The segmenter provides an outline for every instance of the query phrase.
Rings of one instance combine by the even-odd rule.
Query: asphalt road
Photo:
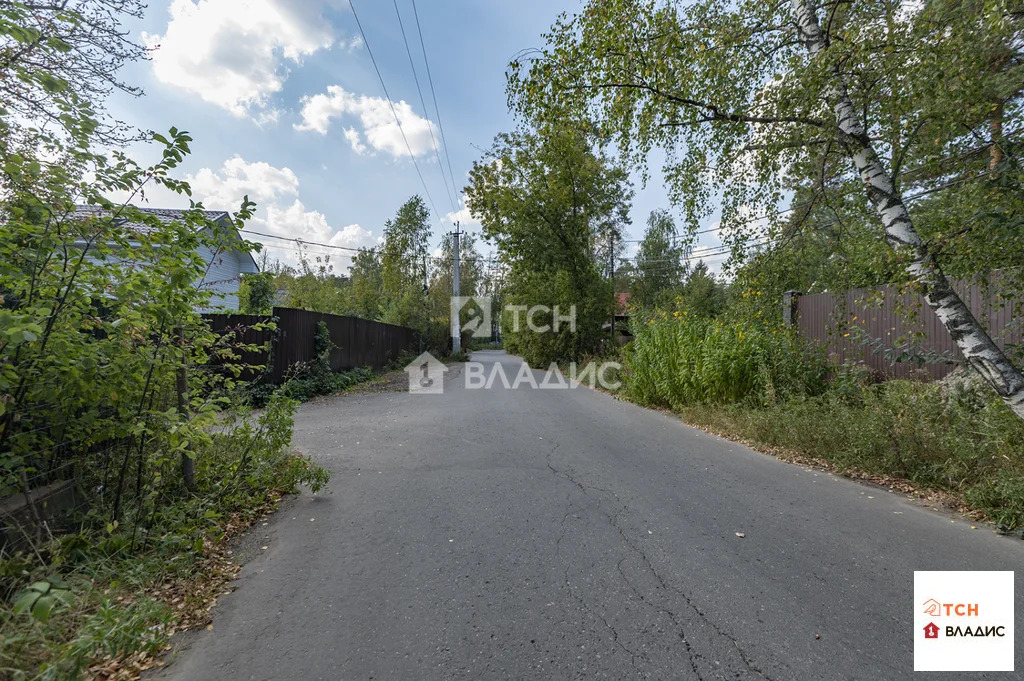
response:
[[[204,632],[158,677],[183,681],[415,679],[897,679],[930,677],[913,673],[913,570],[1012,570],[1024,564],[1024,544],[885,491],[785,463],[686,426],[668,415],[627,404],[585,388],[570,390],[465,390],[461,368],[448,374],[443,395],[388,393],[334,397],[300,408],[294,444],[334,472],[329,493],[302,496],[266,527],[256,528],[257,555],[244,567],[239,589],[220,601],[211,632]],[[474,360],[503,363],[512,377],[520,361],[499,352],[482,352]],[[1021,678],[992,673],[943,675],[934,678]],[[1017,579],[1015,611],[1024,613],[1024,590]],[[1021,636],[1016,637],[1017,665],[1024,664]]]

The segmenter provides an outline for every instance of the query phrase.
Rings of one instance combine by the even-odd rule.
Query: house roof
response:
[[[166,223],[184,220],[186,211],[182,209],[171,209],[135,207],[139,211],[156,217]],[[88,205],[80,205],[75,208],[72,216],[81,218],[109,216],[110,211],[98,206]],[[225,211],[213,211],[205,210],[201,212],[207,219],[218,222],[229,217],[229,213]],[[139,233],[149,233],[149,228],[145,225],[131,222],[128,227]]]
[[[168,223],[185,220],[186,209],[151,208],[135,206],[136,210],[156,217],[163,222]],[[88,205],[78,205],[71,216],[83,219],[91,217],[101,217],[105,215],[109,215],[110,211],[98,206]],[[208,219],[215,222],[223,222],[229,225],[230,214],[226,211],[203,210],[199,211]],[[146,225],[138,223],[128,223],[127,227],[140,234],[147,234],[151,232],[151,228]],[[251,252],[244,253],[251,261],[254,268],[258,273],[259,268]],[[236,230],[234,235],[243,240]]]

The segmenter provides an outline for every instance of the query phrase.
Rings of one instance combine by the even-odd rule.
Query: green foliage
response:
[[[286,294],[284,303],[285,307],[336,314],[344,314],[346,310],[345,279],[335,274],[330,256],[318,255],[311,259],[304,250],[300,257],[299,270],[284,277]]]
[[[121,85],[113,73],[122,61],[145,53],[129,39],[122,22],[142,6],[134,0],[51,3],[29,1],[0,5],[0,91],[23,99],[0,106],[0,495],[24,494],[52,482],[73,480],[84,503],[61,523],[65,534],[27,530],[22,545],[8,546],[0,562],[0,677],[75,680],[99,657],[145,650],[153,654],[166,642],[169,608],[141,594],[164,578],[192,576],[208,548],[264,510],[269,500],[302,484],[320,490],[329,473],[288,451],[296,402],[274,394],[259,416],[239,404],[236,378],[245,367],[236,360],[248,347],[212,333],[197,310],[211,307],[212,289],[204,282],[209,264],[202,253],[255,248],[236,236],[255,208],[244,196],[228,224],[213,222],[196,202],[174,219],[110,200],[111,196],[138,197],[156,185],[189,196],[189,185],[172,177],[190,151],[191,136],[175,128],[151,138],[161,160],[142,168],[122,151],[94,152],[116,143],[117,127],[99,108],[104,93]]]
[[[563,14],[545,37],[547,46],[511,63],[508,77],[510,103],[534,126],[582,120],[603,139],[613,140],[625,161],[643,170],[655,148],[664,152],[667,189],[692,227],[720,208],[723,239],[732,252],[731,269],[739,268],[740,290],[764,290],[766,301],[777,301],[785,289],[813,292],[889,283],[917,285],[937,306],[946,289],[945,275],[981,279],[997,270],[1004,305],[1013,306],[1016,325],[1024,309],[1023,190],[1019,134],[1024,116],[1022,71],[1024,14],[1012,11],[1007,0],[907,3],[859,2],[824,6],[814,3],[701,0],[684,4],[667,0],[589,0],[577,14]],[[1019,385],[1021,374],[992,347],[966,345],[960,348],[971,361],[996,362],[1000,368],[986,370],[994,387]],[[969,315],[955,312],[944,322],[957,339],[987,334]],[[822,41],[793,37],[799,16],[821,29]],[[836,114],[839,102],[856,113],[858,132],[842,129]],[[895,215],[903,205],[910,212],[882,231],[882,217]],[[793,195],[789,210],[778,210]],[[990,338],[1005,330],[989,329]]]
[[[349,308],[353,316],[365,319],[374,320],[379,319],[381,304],[380,296],[382,285],[382,279],[379,255],[374,249],[360,249],[353,258],[350,270],[350,286],[351,290]]]
[[[296,367],[292,376],[280,387],[256,384],[242,388],[246,400],[254,407],[263,407],[276,396],[304,402],[314,397],[340,392],[356,384],[370,380],[377,375],[370,367],[362,367],[344,372],[333,372],[330,366],[330,353],[334,346],[330,339],[329,330],[325,322],[319,321],[314,339],[315,359],[306,365]]]
[[[449,361],[454,362],[468,362],[470,358],[469,352],[465,350],[461,350],[458,352],[452,352],[445,358]]]
[[[729,298],[726,286],[712,274],[703,261],[699,261],[688,275],[684,284],[679,289],[673,305],[678,310],[684,310],[699,317],[714,318],[725,312],[729,304]]]
[[[851,201],[864,208],[861,180],[852,172],[845,146],[837,142],[837,122],[819,106],[830,87],[831,68],[838,66],[847,77],[849,96],[865,116],[868,134],[894,174],[923,163],[928,167],[912,177],[915,183],[957,174],[947,162],[988,140],[994,123],[998,134],[1022,113],[1019,95],[1024,86],[1019,74],[1021,15],[1008,12],[1006,0],[924,3],[909,10],[900,4],[870,2],[840,5],[819,15],[830,42],[823,54],[812,58],[801,41],[792,39],[793,8],[791,3],[697,1],[684,6],[659,0],[590,0],[578,14],[562,16],[545,36],[548,45],[528,61],[513,61],[508,75],[510,101],[531,121],[584,120],[615,141],[622,152],[637,166],[645,166],[648,153],[658,147],[668,152],[666,171],[671,194],[693,224],[715,207],[711,199],[721,192],[724,204],[723,226],[741,227],[730,238],[748,243],[757,231],[743,222],[752,212],[774,212],[783,192],[801,187],[826,211],[855,189]],[[973,210],[980,211],[985,204],[973,202]]]
[[[864,473],[905,478],[922,487],[952,492],[1006,528],[1024,527],[1024,462],[1018,445],[1024,438],[1024,425],[989,389],[973,396],[960,395],[938,384],[925,384],[907,381],[890,381],[876,385],[849,380],[819,396],[796,396],[761,406],[735,404],[724,407],[699,406],[682,409],[684,420],[763,445],[782,448],[827,461],[846,473]]]
[[[621,228],[629,222],[628,211],[632,193],[626,172],[596,148],[593,139],[560,123],[529,132],[499,135],[489,153],[473,166],[466,199],[473,214],[481,220],[486,238],[495,240],[507,269],[503,292],[505,305],[559,307],[563,316],[576,306],[575,330],[563,323],[559,332],[535,332],[521,319],[518,327],[506,311],[502,320],[502,336],[507,348],[535,366],[548,366],[552,361],[571,360],[596,351],[606,335],[601,329],[612,313],[612,290],[603,275],[613,249],[621,247]],[[535,318],[536,326],[553,325],[552,310],[545,319]]]
[[[239,311],[244,314],[269,314],[272,310],[275,301],[276,293],[275,278],[272,272],[262,272],[243,275],[241,279],[238,296],[239,302]]]
[[[69,602],[73,597],[65,582],[59,578],[52,577],[48,579],[35,582],[28,586],[15,598],[12,609],[13,615],[28,614],[37,621],[44,625],[49,618],[56,604]]]
[[[44,0],[21,0],[0,4],[0,51],[4,56],[0,66],[0,115],[19,120],[17,126],[54,128],[64,144],[85,148],[91,139],[103,144],[121,144],[132,135],[125,125],[112,119],[100,106],[113,89],[132,95],[140,95],[142,91],[118,78],[118,70],[126,63],[144,58],[145,50],[123,27],[124,23],[140,19],[145,5],[139,0],[71,0],[55,3]],[[14,130],[21,141],[31,144],[33,132],[23,135]]]
[[[684,311],[671,314],[659,312],[647,319],[633,322],[635,338],[626,349],[626,394],[638,403],[677,408],[698,404],[717,404],[741,401],[758,404],[769,404],[791,395],[815,394],[823,391],[827,370],[823,359],[807,347],[791,330],[776,326],[729,319],[711,320]]]
[[[631,303],[644,308],[653,307],[664,299],[664,294],[680,286],[686,273],[685,258],[689,249],[684,241],[679,238],[671,214],[663,210],[651,211],[648,221],[648,226],[636,256],[631,287]]]
[[[88,512],[80,530],[36,547],[34,560],[21,560],[26,554],[16,554],[0,562],[0,566],[17,563],[20,569],[0,572],[0,591],[12,593],[26,583],[12,604],[0,605],[0,637],[6,642],[0,655],[0,670],[19,669],[26,679],[75,679],[95,660],[143,650],[155,654],[166,644],[171,613],[167,605],[142,594],[148,589],[169,579],[184,579],[196,574],[209,546],[221,540],[229,524],[244,525],[265,511],[268,499],[304,484],[315,492],[328,483],[330,473],[289,451],[296,401],[278,393],[259,414],[239,407],[222,414],[221,428],[195,450],[197,492],[189,495],[162,492],[156,505],[141,514],[129,514],[123,522],[103,524],[105,519],[94,510]],[[162,473],[173,476],[173,468]]]
[[[536,368],[548,368],[551,363],[577,360],[598,352],[607,336],[601,325],[611,318],[613,301],[610,284],[599,275],[595,268],[589,268],[573,276],[570,271],[557,269],[549,273],[527,271],[525,266],[513,269],[510,277],[511,283],[506,290],[506,307],[501,316],[502,339],[506,350],[523,358],[527,363]],[[573,316],[575,310],[575,330],[565,318]],[[540,308],[531,314],[530,310],[535,306]],[[559,318],[556,331],[556,311]]]

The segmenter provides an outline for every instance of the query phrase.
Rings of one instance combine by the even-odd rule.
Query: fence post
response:
[[[784,325],[789,326],[796,325],[798,314],[798,302],[802,292],[794,290],[790,290],[783,293],[782,308],[782,317]]]

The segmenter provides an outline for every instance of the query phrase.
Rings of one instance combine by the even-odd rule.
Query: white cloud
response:
[[[459,223],[462,230],[477,231],[483,228],[481,223],[473,217],[466,203],[464,194],[459,200],[460,209],[455,212],[450,212],[446,214],[446,222],[454,224],[455,222]]]
[[[285,196],[298,196],[299,180],[293,171],[288,168],[277,168],[265,162],[248,163],[238,155],[224,162],[219,172],[204,167],[194,175],[189,175],[185,178],[191,185],[194,197],[210,210],[234,210],[245,195],[260,205]]]
[[[349,127],[344,132],[344,136],[349,142],[354,152],[358,154],[362,154],[366,151],[366,147],[363,143],[359,132],[353,127]]]
[[[288,71],[283,62],[300,63],[303,58],[332,45],[334,41],[329,24],[320,16],[323,3],[289,0],[172,0],[169,8],[170,20],[163,35],[142,34],[147,47],[154,48],[152,63],[155,75],[161,82],[183,89],[240,117],[265,108],[271,95],[281,90]],[[276,119],[272,111],[263,123]]]
[[[375,150],[388,153],[395,157],[408,157],[410,147],[414,156],[422,156],[432,151],[432,135],[438,135],[434,123],[417,115],[406,101],[396,101],[394,114],[386,99],[351,93],[335,85],[327,87],[327,92],[302,98],[302,123],[294,126],[296,130],[317,132],[323,135],[327,133],[332,119],[347,116],[357,116],[362,128],[361,133],[350,127],[344,133],[356,153],[363,153],[367,145]],[[402,137],[403,130],[409,145],[408,149]],[[401,122],[401,130],[395,120],[395,113]]]
[[[337,43],[338,47],[350,53],[354,52],[360,49],[364,46],[364,41],[361,35],[352,36],[354,37],[339,40]]]
[[[335,246],[343,246],[353,248],[370,245],[372,234],[357,224],[352,224],[336,230],[329,225],[326,216],[318,211],[307,211],[303,203],[297,198],[291,205],[283,208],[273,204],[268,205],[266,222],[269,232],[308,242],[326,243]]]
[[[291,240],[351,248],[368,247],[375,244],[372,233],[357,224],[350,224],[338,229],[333,228],[324,214],[315,210],[308,210],[299,197],[300,183],[294,172],[287,167],[279,168],[264,162],[248,162],[239,155],[228,160],[217,170],[203,168],[193,175],[185,176],[193,190],[193,197],[210,210],[236,210],[243,196],[247,195],[258,204],[256,213],[248,225],[248,229],[282,237],[286,240],[243,234],[247,239],[263,242],[272,257],[294,265],[298,260],[298,244]],[[310,245],[310,254],[330,253],[333,261],[341,264],[337,269],[342,272],[349,263],[346,252]]]

